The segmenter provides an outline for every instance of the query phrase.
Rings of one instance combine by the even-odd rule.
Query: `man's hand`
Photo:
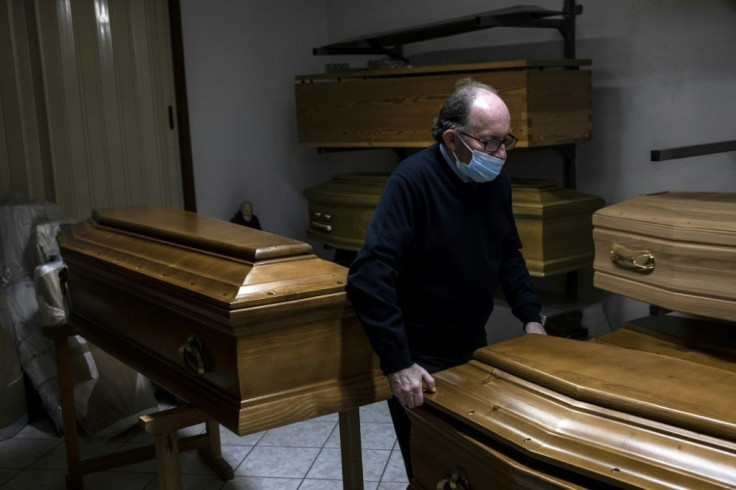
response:
[[[547,335],[546,331],[541,323],[537,322],[530,322],[525,325],[524,329],[527,334],[536,334]]]
[[[423,368],[415,363],[412,366],[397,372],[388,375],[389,386],[393,394],[399,401],[403,407],[412,408],[423,405],[423,398],[422,381],[426,383],[429,392],[436,392],[434,378]]]

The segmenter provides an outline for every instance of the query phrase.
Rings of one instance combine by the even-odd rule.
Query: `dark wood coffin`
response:
[[[736,193],[696,192],[665,192],[632,198],[598,210],[593,216],[595,250],[594,273],[594,285],[599,288],[672,310],[728,321],[736,321],[736,223]]]
[[[415,476],[410,485],[417,489],[447,488],[437,483],[460,482],[467,488],[733,488],[736,484],[736,413],[733,409],[733,388],[736,384],[736,372],[687,360],[619,346],[547,336],[526,335],[480,349],[469,363],[434,374],[438,392],[426,396],[425,406],[408,412],[412,420],[412,460]]]
[[[68,269],[67,294],[71,301],[70,321],[86,338],[186,400],[234,432],[240,435],[370,403],[389,396],[387,384],[365,335],[345,298],[346,268],[316,257],[307,243],[175,209],[144,207],[95,210],[91,218],[62,232],[58,239]]]

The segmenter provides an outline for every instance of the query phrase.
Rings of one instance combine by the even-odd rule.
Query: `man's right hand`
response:
[[[413,364],[412,366],[388,375],[389,386],[393,394],[399,401],[403,407],[412,408],[423,405],[423,382],[425,382],[429,392],[435,392],[435,380],[426,370],[417,364]]]

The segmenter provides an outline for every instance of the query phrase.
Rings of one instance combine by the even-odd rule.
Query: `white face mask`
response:
[[[464,141],[460,135],[458,137],[465,147],[472,152],[472,158],[468,164],[461,162],[453,151],[453,156],[455,156],[455,165],[461,173],[475,182],[480,183],[490,182],[496,178],[500,173],[506,161],[476,150],[472,150]]]

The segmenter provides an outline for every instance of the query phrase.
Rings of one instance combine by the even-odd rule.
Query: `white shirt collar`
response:
[[[467,183],[472,182],[472,180],[466,176],[460,173],[460,172],[457,168],[455,161],[450,155],[444,143],[440,143],[439,146],[442,154],[445,160],[452,170],[462,181],[462,182]]]

